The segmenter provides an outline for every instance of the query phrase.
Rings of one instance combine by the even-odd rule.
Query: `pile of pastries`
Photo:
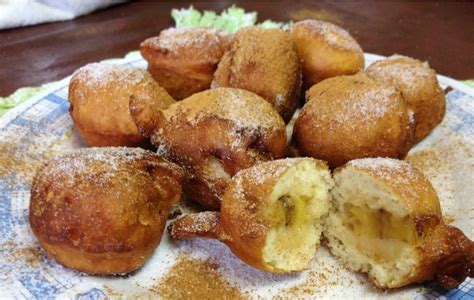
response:
[[[128,66],[97,63],[87,65],[74,72],[69,87],[70,112],[75,127],[86,144],[91,147],[69,152],[52,159],[39,169],[33,183],[30,206],[30,224],[46,254],[65,266],[83,272],[100,275],[129,273],[141,268],[159,244],[172,206],[184,197],[200,205],[202,212],[184,214],[168,224],[168,234],[172,239],[201,238],[217,239],[227,245],[235,255],[256,268],[273,273],[299,272],[307,269],[321,242],[349,269],[367,274],[370,281],[379,288],[394,288],[433,280],[446,288],[453,288],[474,274],[474,244],[458,229],[444,223],[437,193],[421,172],[403,159],[413,145],[425,138],[443,119],[445,112],[445,95],[437,80],[435,71],[426,64],[411,58],[397,55],[374,63],[364,70],[364,52],[347,31],[333,24],[314,20],[305,20],[294,24],[291,31],[246,26],[234,34],[211,28],[168,29],[142,43],[140,50],[148,65],[148,71]]]

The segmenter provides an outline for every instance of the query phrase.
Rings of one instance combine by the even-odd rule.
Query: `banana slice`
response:
[[[239,172],[234,176],[224,194],[220,212],[206,212],[187,215],[173,222],[168,228],[171,237],[177,239],[183,238],[202,237],[218,239],[225,243],[242,260],[257,268],[274,273],[285,273],[304,270],[313,258],[319,245],[322,228],[322,221],[328,214],[330,202],[330,195],[329,191],[332,186],[332,180],[327,166],[324,162],[309,158],[292,158],[262,163]]]

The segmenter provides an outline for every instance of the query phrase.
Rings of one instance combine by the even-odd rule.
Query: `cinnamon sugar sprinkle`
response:
[[[247,299],[236,287],[231,285],[219,272],[220,265],[216,263],[206,260],[190,258],[184,255],[180,255],[175,264],[164,277],[157,286],[154,287],[150,290],[159,293],[165,299]]]
[[[10,240],[0,245],[0,253],[3,253],[4,257],[7,261],[12,262],[18,264],[26,263],[27,266],[34,268],[40,267],[40,264],[44,258],[39,248],[40,247],[25,247],[17,243],[12,240]]]
[[[471,198],[474,191],[472,184],[472,174],[474,174],[474,155],[472,151],[472,147],[460,136],[454,133],[443,133],[437,141],[430,143],[429,147],[423,147],[426,145],[421,145],[420,149],[413,149],[406,158],[411,164],[419,168],[430,181],[438,194],[443,214],[448,221],[454,221],[454,215],[461,216],[466,214],[467,208],[463,207],[460,203],[468,203]]]
[[[340,280],[343,267],[338,265],[334,266],[333,264],[327,263],[322,259],[317,259],[313,268],[307,272],[307,277],[303,282],[295,286],[286,289],[282,291],[274,298],[279,299],[285,299],[306,298],[318,296],[321,297],[327,296],[329,291],[336,286],[351,287],[354,281],[350,279],[342,281]]]
[[[166,50],[178,54],[181,49],[192,49],[195,51],[200,51],[204,54],[213,50],[226,47],[226,39],[230,39],[230,34],[226,31],[218,29],[201,27],[203,28],[187,28],[183,29],[171,28],[162,31],[158,37],[153,37],[148,39],[142,43],[142,46],[150,47],[162,51]]]
[[[40,136],[32,141],[31,138],[25,137],[16,140],[15,136],[3,136],[0,145],[0,177],[4,178],[9,184],[13,184],[17,182],[31,182],[31,181],[37,170],[47,159],[53,156],[59,151],[61,138],[43,135],[45,136]]]
[[[242,128],[256,129],[259,128],[270,129],[279,127],[284,128],[284,122],[274,110],[272,106],[262,98],[248,91],[234,88],[218,88],[220,89],[209,90],[196,94],[183,101],[178,102],[172,105],[166,110],[163,113],[167,120],[184,116],[188,122],[194,125],[198,123],[203,119],[212,116],[223,118],[232,122],[237,129]]]

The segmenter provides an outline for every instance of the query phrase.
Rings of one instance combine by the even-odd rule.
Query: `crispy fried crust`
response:
[[[144,59],[148,61],[148,69],[154,79],[172,95],[175,99],[180,100],[199,92],[209,88],[215,71],[220,60],[224,53],[228,48],[232,37],[226,32],[221,30],[209,28],[194,28],[182,29],[170,28],[162,31],[158,37],[150,38],[141,43],[140,48],[141,53]]]
[[[248,91],[230,88],[220,88],[202,92],[194,95],[171,106],[166,110],[161,112],[147,106],[147,102],[132,98],[130,105],[131,114],[142,133],[147,135],[151,134],[151,141],[158,149],[159,154],[183,167],[188,172],[184,187],[185,193],[193,200],[211,209],[219,209],[221,197],[231,177],[239,171],[260,162],[283,157],[286,150],[286,140],[285,125],[282,119],[270,104],[260,97]]]
[[[419,246],[420,255],[423,260],[418,270],[417,277],[411,280],[407,280],[407,284],[413,282],[422,282],[428,280],[435,280],[442,288],[451,289],[458,287],[468,277],[474,278],[474,242],[470,240],[457,228],[443,224],[438,225],[430,233],[426,234],[425,243]]]
[[[273,225],[271,219],[267,219],[263,213],[265,208],[269,206],[269,196],[280,175],[292,164],[304,158],[295,158],[276,161],[257,165],[251,169],[244,170],[240,172],[234,177],[224,195],[221,211],[221,222],[226,232],[232,239],[227,243],[233,252],[244,261],[253,266],[262,270],[277,273],[282,272],[277,269],[265,263],[263,259],[263,250],[269,228]]]
[[[226,235],[221,223],[219,212],[211,211],[188,214],[174,221],[168,228],[169,235],[174,239],[181,239],[198,237],[216,239],[223,241],[229,240],[231,238]]]
[[[455,288],[468,277],[474,277],[474,243],[465,236],[462,231],[454,227],[446,225],[443,220],[438,197],[434,189],[422,172],[407,162],[398,160],[377,158],[375,159],[362,159],[352,161],[334,171],[334,176],[346,168],[355,168],[370,175],[373,179],[388,185],[403,203],[399,203],[408,211],[409,218],[413,220],[416,226],[417,242],[414,246],[417,256],[417,264],[414,270],[405,279],[395,286],[383,286],[373,279],[371,281],[380,288],[396,288],[415,283],[420,283],[428,281],[435,281],[441,286],[448,289]]]
[[[345,165],[334,170],[333,174],[335,175],[346,167],[351,167],[368,174],[377,181],[382,182],[390,187],[394,193],[398,195],[400,200],[403,201],[402,205],[407,209],[409,214],[413,216],[422,231],[423,224],[430,226],[432,218],[441,219],[441,209],[438,197],[435,190],[429,181],[420,170],[405,161],[385,158],[361,159],[350,161]]]
[[[244,27],[237,32],[229,49],[224,55],[214,75],[213,87],[234,87],[251,91],[261,96],[273,105],[287,123],[290,120],[298,104],[301,85],[301,70],[295,45],[289,33],[279,29],[265,29],[257,27]]]
[[[302,65],[303,73],[303,78],[305,90],[310,88],[313,85],[327,78],[343,75],[351,75],[356,73],[364,68],[364,57],[362,49],[353,37],[345,30],[331,23],[315,20],[304,20],[294,24],[291,31],[291,36],[295,42]]]
[[[145,144],[145,137],[139,133],[136,126],[132,120],[128,109],[129,97],[133,94],[148,99],[156,108],[163,109],[175,102],[164,89],[160,87],[146,71],[128,66],[93,63],[85,66],[76,71],[71,79],[69,87],[69,100],[70,104],[69,111],[75,125],[84,141],[90,146],[136,146]]]
[[[311,88],[307,93],[307,102],[303,108],[295,124],[293,140],[302,154],[327,161],[332,168],[339,166],[352,159],[367,157],[385,157],[404,158],[412,144],[414,125],[410,120],[408,107],[400,93],[393,87],[377,81],[364,74],[360,73],[352,76],[341,76],[327,79]]]
[[[92,274],[115,274],[132,272],[142,266],[160,242],[170,206],[180,199],[183,174],[179,167],[162,159],[154,153],[138,149],[124,148],[88,148],[59,156],[50,160],[39,170],[34,179],[31,192],[29,221],[35,235],[49,257],[53,258],[66,267]]]
[[[415,140],[419,141],[426,137],[443,119],[446,110],[445,95],[437,80],[436,72],[427,65],[415,59],[403,56],[396,55],[374,63],[367,68],[366,73],[373,78],[392,84],[401,91],[409,106],[413,110],[416,123],[415,134]]]
[[[277,222],[266,213],[270,205],[270,195],[275,185],[285,171],[292,166],[306,160],[310,161],[322,168],[328,168],[324,162],[308,158],[292,158],[262,163],[241,171],[236,174],[228,185],[222,200],[221,212],[208,212],[186,215],[172,222],[168,228],[169,235],[175,239],[200,237],[217,239],[225,243],[237,257],[256,268],[273,273],[283,273],[288,271],[279,269],[265,262],[263,258],[263,250],[269,229]]]

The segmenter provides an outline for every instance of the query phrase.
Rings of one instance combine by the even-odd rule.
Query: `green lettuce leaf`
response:
[[[277,28],[288,29],[292,26],[292,22],[288,23],[278,22],[274,22],[270,20],[267,20],[260,24],[256,24],[257,18],[257,12],[247,12],[243,9],[233,5],[218,14],[212,11],[207,11],[201,12],[197,10],[191,5],[189,8],[173,9],[171,14],[176,24],[176,28],[205,27],[209,27],[227,30],[230,32],[235,32],[243,27],[255,25],[267,28]]]

